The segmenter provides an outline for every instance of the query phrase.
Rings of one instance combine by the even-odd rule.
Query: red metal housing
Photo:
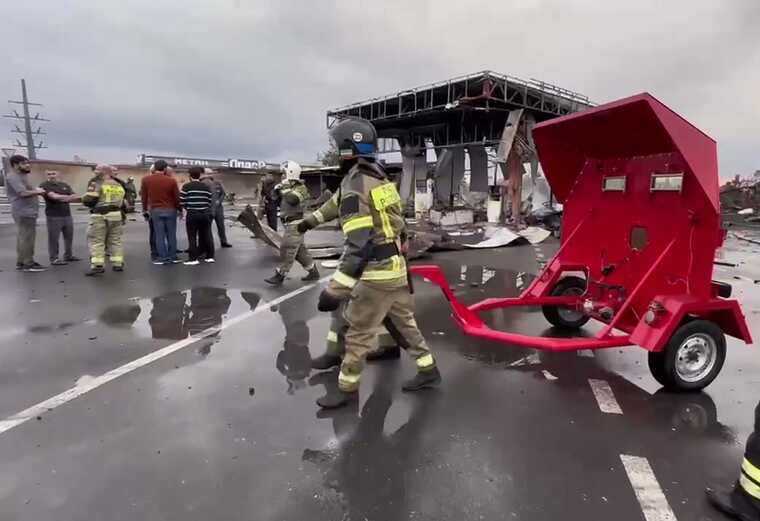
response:
[[[438,266],[416,266],[411,270],[440,286],[451,303],[453,316],[466,334],[529,347],[553,350],[594,349],[636,344],[650,351],[660,351],[685,317],[701,317],[717,323],[725,333],[751,343],[751,336],[738,302],[718,297],[718,288],[712,282],[714,254],[725,236],[720,227],[720,213],[716,142],[650,95],[645,93],[539,124],[534,128],[534,137],[542,167],[557,199],[564,204],[561,247],[519,298],[488,299],[467,307],[457,301]],[[563,339],[536,337],[492,330],[479,318],[478,312],[496,308],[556,304],[580,310],[605,324],[594,338]],[[573,272],[581,272],[588,282],[584,295],[553,297],[551,291],[560,279]]]

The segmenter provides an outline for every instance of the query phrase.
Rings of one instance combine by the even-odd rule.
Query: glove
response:
[[[296,227],[298,232],[301,234],[303,234],[312,229],[312,227],[308,221],[304,219],[300,221],[299,221]]]
[[[322,312],[327,312],[337,310],[341,302],[341,299],[326,288],[321,291],[319,298],[317,309]]]

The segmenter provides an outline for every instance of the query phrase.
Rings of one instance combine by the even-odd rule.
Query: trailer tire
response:
[[[721,328],[711,321],[697,319],[680,325],[662,351],[649,353],[649,366],[653,377],[668,390],[679,392],[697,392],[708,386],[719,374],[725,361],[726,353],[726,340]]]
[[[560,306],[544,305],[542,311],[547,321],[557,328],[569,330],[577,330],[588,322],[591,317],[580,311],[566,309]],[[580,295],[586,291],[586,281],[579,277],[570,276],[562,279],[553,287],[549,295],[553,296]]]

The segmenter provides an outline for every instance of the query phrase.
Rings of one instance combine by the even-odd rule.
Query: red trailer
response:
[[[751,344],[751,335],[738,302],[730,299],[731,286],[712,280],[714,256],[726,236],[721,226],[716,142],[650,95],[645,93],[539,124],[533,131],[542,167],[557,199],[565,205],[560,249],[519,298],[490,298],[467,307],[457,300],[438,266],[414,266],[411,271],[440,286],[450,303],[455,320],[465,334],[531,348],[559,351],[608,348],[636,344],[648,350],[650,372],[661,385],[674,390],[698,390],[708,386],[721,370],[726,354],[725,333]],[[593,338],[544,338],[494,330],[483,324],[479,312],[515,306],[541,306],[546,319],[557,328],[578,329],[592,318],[604,324]]]

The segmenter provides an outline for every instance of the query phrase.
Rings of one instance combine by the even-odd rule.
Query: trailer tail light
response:
[[[665,310],[661,303],[656,301],[652,301],[649,306],[648,310],[644,316],[644,320],[646,324],[651,325],[656,321],[658,317],[664,314]]]

